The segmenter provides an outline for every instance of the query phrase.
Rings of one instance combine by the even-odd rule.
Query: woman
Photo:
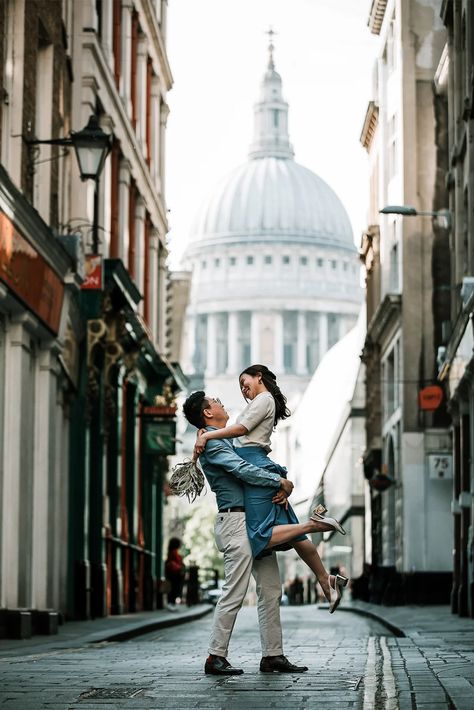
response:
[[[236,438],[235,450],[242,458],[259,467],[286,477],[286,469],[269,459],[271,433],[279,420],[291,415],[286,405],[286,399],[279,389],[275,376],[265,365],[252,365],[244,370],[239,377],[241,391],[248,404],[235,423],[222,429],[199,431],[195,446],[195,455],[199,456],[209,439]],[[325,568],[313,543],[303,535],[298,535],[302,527],[288,502],[284,505],[273,503],[268,487],[244,485],[247,530],[253,556],[258,557],[266,549],[289,549],[293,546],[301,558],[315,574],[330,605],[330,613],[334,612],[338,605],[342,594],[341,590],[349,580],[339,575],[330,575]],[[327,530],[336,530],[342,534],[346,533],[335,519],[323,517],[326,510],[323,506],[318,506],[310,517],[313,522],[325,524]]]
[[[174,537],[169,540],[167,558],[165,562],[165,577],[170,586],[170,590],[167,595],[168,606],[174,607],[178,598],[181,599],[182,595],[184,579],[184,574],[185,568],[182,556],[179,552],[182,543],[180,539]]]

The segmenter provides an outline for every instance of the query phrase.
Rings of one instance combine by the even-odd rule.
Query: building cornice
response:
[[[203,249],[210,249],[214,250],[220,247],[241,247],[247,244],[254,245],[265,245],[269,244],[276,245],[286,245],[293,250],[297,245],[304,246],[324,247],[329,250],[331,249],[346,252],[350,255],[356,255],[357,251],[356,246],[345,243],[333,241],[323,236],[295,234],[288,234],[280,235],[273,233],[263,234],[257,230],[254,234],[218,234],[212,237],[197,239],[191,242],[186,251],[186,257],[196,254],[201,254]]]
[[[374,101],[370,101],[368,105],[364,122],[359,141],[365,149],[369,152],[372,145],[373,140],[378,124],[379,108]]]
[[[367,24],[370,30],[374,34],[380,34],[381,27],[383,23],[384,18],[388,0],[372,0],[372,3]]]
[[[400,318],[402,306],[402,298],[401,294],[387,294],[384,299],[379,305],[367,327],[367,336],[371,338],[372,342],[379,344],[389,330]]]

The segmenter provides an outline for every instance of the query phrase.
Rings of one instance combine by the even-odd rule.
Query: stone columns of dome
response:
[[[124,105],[128,116],[131,117],[132,112],[131,91],[131,66],[132,44],[132,16],[133,4],[132,0],[122,0],[121,27],[121,49],[122,47],[121,62],[120,91],[122,99]]]
[[[236,375],[239,367],[239,355],[238,332],[238,312],[228,312],[228,331],[227,335],[228,349],[228,359],[227,374]]]
[[[297,318],[297,375],[307,375],[307,341],[306,318],[306,313],[303,311],[298,311]]]
[[[282,374],[284,371],[283,348],[284,341],[283,332],[283,315],[280,311],[274,314],[274,326],[273,330],[274,338],[274,366],[275,374]]]
[[[319,335],[320,349],[320,353],[319,362],[328,350],[328,317],[327,313],[321,312],[319,315]]]
[[[211,312],[207,317],[207,351],[206,376],[212,376],[216,374],[217,364],[217,314]]]
[[[251,364],[256,364],[260,362],[260,354],[261,350],[260,345],[260,322],[259,313],[255,312],[251,312],[250,340],[250,354]]]

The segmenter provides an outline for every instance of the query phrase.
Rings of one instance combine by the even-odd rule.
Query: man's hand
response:
[[[207,440],[205,437],[206,429],[200,429],[197,434],[196,441],[194,447],[193,456],[193,460],[197,460],[197,458],[201,455],[205,448]]]
[[[276,495],[272,498],[272,502],[281,505],[283,505],[287,511],[288,506],[288,497],[286,493],[281,489],[275,494]]]
[[[294,486],[292,482],[287,479],[281,477],[280,481],[281,485],[281,489],[285,492],[287,496],[290,496],[293,490]]]

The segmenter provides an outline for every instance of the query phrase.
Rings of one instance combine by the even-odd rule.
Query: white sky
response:
[[[253,132],[253,106],[267,62],[268,37],[265,32],[271,25],[277,34],[274,40],[276,69],[282,76],[284,97],[289,103],[289,128],[296,161],[316,172],[335,190],[349,212],[357,246],[366,223],[369,184],[366,153],[358,142],[368,102],[372,97],[372,72],[377,53],[377,39],[366,27],[371,0],[169,0],[168,19],[168,53],[175,84],[168,96],[170,108],[167,133],[166,197],[169,213],[172,266],[177,267],[194,216],[203,200],[221,178],[246,159]]]

